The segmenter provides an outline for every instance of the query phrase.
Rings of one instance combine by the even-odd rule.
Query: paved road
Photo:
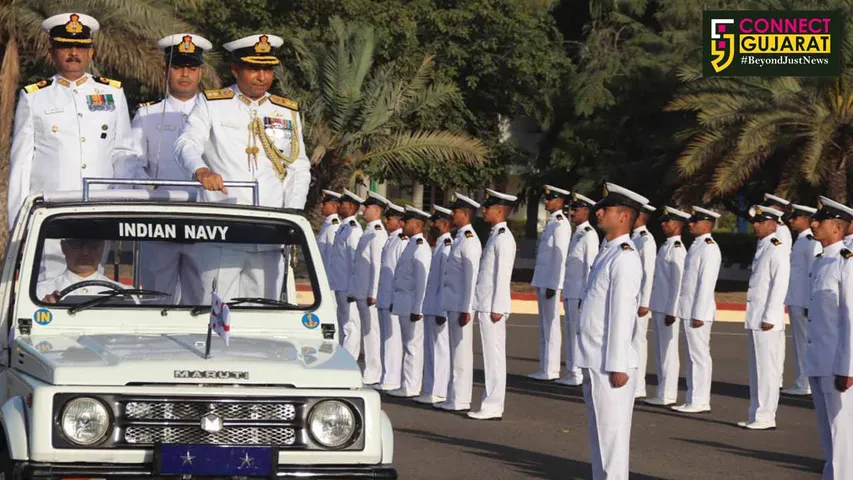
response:
[[[472,421],[458,414],[437,411],[410,401],[384,396],[384,407],[393,422],[395,433],[395,463],[402,479],[512,479],[527,478],[558,479],[591,478],[585,409],[580,387],[567,387],[528,380],[525,375],[537,369],[538,350],[537,319],[531,315],[516,315],[511,318],[508,333],[508,391],[506,411],[502,422]],[[818,478],[822,463],[810,398],[783,397],[777,417],[778,430],[755,432],[741,430],[733,424],[746,419],[749,400],[746,340],[742,324],[714,324],[711,346],[715,364],[711,414],[689,416],[638,404],[634,416],[631,449],[631,470],[633,479],[771,479]],[[478,406],[483,390],[482,361],[478,329],[475,333],[475,372],[474,407]],[[786,374],[786,385],[791,384],[790,360]],[[685,385],[682,377],[680,399],[684,396]],[[655,382],[653,373],[647,377],[651,386]],[[787,355],[792,356],[789,338]]]

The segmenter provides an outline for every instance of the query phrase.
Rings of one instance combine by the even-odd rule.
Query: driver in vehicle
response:
[[[90,280],[98,280],[113,284],[118,288],[125,288],[123,285],[108,278],[99,271],[104,252],[105,244],[103,240],[87,239],[63,239],[60,243],[61,249],[65,257],[66,269],[63,273],[51,279],[39,282],[37,286],[37,295],[44,303],[58,303],[60,291],[74,284]],[[100,286],[90,286],[77,289],[72,293],[79,295],[95,295],[110,289]]]

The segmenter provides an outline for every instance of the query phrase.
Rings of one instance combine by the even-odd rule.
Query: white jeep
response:
[[[364,386],[357,363],[337,342],[335,303],[308,220],[294,212],[246,206],[195,203],[193,192],[166,189],[182,182],[156,182],[157,189],[89,190],[94,182],[85,182],[83,192],[34,195],[25,201],[11,233],[0,280],[0,427],[0,480],[21,479],[208,477],[231,478],[397,478],[393,463],[393,431],[376,391]],[[194,260],[194,267],[180,277],[180,292],[156,290],[169,279],[162,253],[170,249]],[[212,289],[230,304],[229,344],[209,329]],[[266,286],[241,284],[239,271],[263,253]],[[46,278],[59,264],[65,276]]]

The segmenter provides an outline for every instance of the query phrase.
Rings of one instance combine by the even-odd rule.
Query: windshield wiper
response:
[[[122,289],[116,288],[116,289],[99,293],[100,297],[92,299],[74,306],[68,310],[69,314],[73,314],[102,304],[109,300],[119,296],[134,295],[169,296],[168,293],[153,290],[139,289]]]
[[[250,303],[282,307],[293,309],[298,308],[298,305],[273,299],[271,299],[260,297],[236,297],[226,303],[229,307],[241,304]],[[211,305],[200,305],[191,310],[191,315],[196,316],[203,313],[208,313],[211,309]]]

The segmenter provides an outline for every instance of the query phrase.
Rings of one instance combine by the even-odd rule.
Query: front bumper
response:
[[[90,478],[123,480],[140,479],[179,479],[181,476],[165,477],[156,477],[151,465],[103,464],[59,464],[24,462],[15,462],[15,470],[21,473],[21,479],[48,480],[67,478]],[[397,472],[391,465],[279,465],[274,473],[268,478],[275,479],[297,478],[304,479],[379,479],[397,480]],[[196,477],[200,478],[216,478],[214,477]],[[221,478],[232,478],[225,476]]]

